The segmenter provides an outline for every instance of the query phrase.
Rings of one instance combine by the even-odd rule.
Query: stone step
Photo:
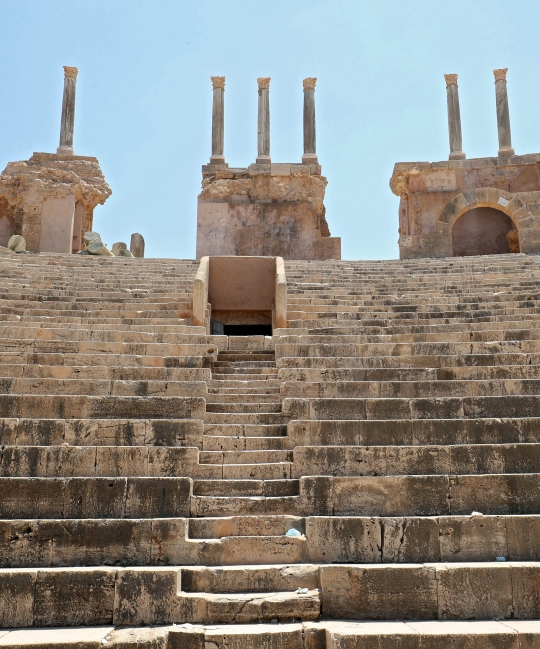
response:
[[[238,412],[234,413],[220,412],[206,412],[202,417],[206,426],[215,424],[222,425],[234,425],[243,426],[247,424],[253,424],[258,426],[267,424],[276,425],[282,424],[289,419],[280,413],[257,412],[253,413]]]
[[[344,564],[407,564],[428,561],[435,563],[489,562],[503,556],[506,561],[540,561],[540,515],[492,515],[421,517],[308,516],[266,515],[263,510],[260,514],[187,519],[178,517],[106,519],[28,519],[0,520],[0,568],[119,565],[128,566],[183,565],[234,566],[284,563],[286,555],[291,563]],[[293,527],[303,535],[290,537],[285,534]],[[264,501],[271,504],[281,499],[273,497]],[[236,500],[222,501],[226,507]],[[259,497],[255,504],[262,504]]]
[[[269,497],[296,496],[299,492],[299,481],[287,479],[236,479],[232,478],[227,480],[195,480],[193,484],[193,492],[194,496],[210,496],[227,498],[256,496],[259,497]]]
[[[305,592],[231,593],[227,594],[207,593],[183,593],[179,596],[183,603],[193,611],[190,619],[191,623],[225,624],[241,624],[274,620],[281,621],[318,620],[321,613],[320,593],[317,589]]]
[[[222,391],[211,393],[203,392],[208,404],[235,404],[248,405],[259,404],[262,408],[262,404],[279,404],[279,412],[281,409],[281,396],[278,388],[276,392],[266,392],[261,393],[256,391],[253,393],[246,388],[239,392],[232,391],[223,393]],[[218,411],[225,411],[224,408],[219,408]],[[209,413],[214,410],[208,409]],[[206,391],[206,382],[204,386]],[[185,391],[188,391],[186,386]]]
[[[5,378],[0,378],[0,395],[67,395],[110,396],[159,396],[166,397],[170,396],[207,397],[207,381],[191,381],[183,380],[179,381],[125,380],[91,379],[69,378]],[[215,395],[214,398],[226,399],[227,395]],[[266,397],[266,400],[275,399],[277,397]],[[265,400],[264,394],[260,399]]]
[[[204,434],[207,442],[212,443],[211,437],[215,436],[231,438],[266,438],[285,437],[287,434],[287,426],[280,419],[280,423],[263,423],[259,424],[255,423],[211,423],[207,420],[204,424]],[[213,417],[217,413],[213,413]]]
[[[183,446],[202,447],[204,427],[203,421],[198,419],[78,419],[0,418],[0,445],[41,446],[64,445],[68,447],[89,446],[160,446],[179,447]]]
[[[280,389],[281,398],[291,397],[324,398],[415,398],[462,397],[487,397],[522,395],[540,395],[540,379],[513,379],[485,380],[471,379],[416,381],[339,381],[325,380],[317,382],[308,382],[303,380],[283,382]],[[180,394],[180,388],[170,388],[171,393]],[[195,384],[191,384],[193,393],[197,395]]]
[[[160,367],[123,367],[95,366],[20,364],[4,364],[0,363],[0,381],[4,378],[51,379],[105,380],[114,381],[203,381],[208,385],[211,372],[210,368],[196,367],[178,367],[174,368]]]
[[[287,450],[277,450],[261,449],[260,450],[218,451],[204,451],[199,454],[199,461],[203,464],[248,464],[269,463],[292,462],[292,453]]]
[[[82,418],[113,419],[151,419],[160,418],[169,419],[174,417],[183,418],[203,419],[205,414],[205,399],[201,397],[121,396],[24,395],[10,395],[0,394],[0,418],[17,418],[78,419]]]
[[[540,441],[540,418],[522,417],[488,418],[480,419],[457,419],[349,420],[341,420],[291,421],[288,425],[288,435],[292,448],[299,446],[327,446],[338,445],[361,446],[378,446],[382,444],[397,446],[464,444],[493,444],[536,443]]]
[[[281,413],[281,404],[279,398],[276,403],[275,397],[272,396],[272,400],[268,402],[260,400],[258,396],[254,400],[247,402],[242,402],[239,398],[233,399],[229,402],[222,402],[218,403],[212,402],[206,404],[206,412],[210,414],[213,413],[227,414],[236,413],[240,414],[257,413]]]
[[[299,496],[212,496],[191,496],[191,517],[213,517],[239,515],[251,515],[256,516],[270,514],[283,514],[298,515],[301,504]]]
[[[290,441],[286,436],[276,437],[268,437],[264,436],[260,437],[228,436],[204,435],[202,442],[203,451],[257,451],[262,450],[267,451],[285,451],[293,449]]]

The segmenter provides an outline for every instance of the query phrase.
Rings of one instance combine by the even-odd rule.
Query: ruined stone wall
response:
[[[424,162],[396,164],[390,183],[393,193],[400,197],[399,216],[399,245],[401,258],[444,257],[453,255],[452,228],[457,219],[471,208],[490,207],[496,209],[510,217],[517,229],[520,251],[526,253],[540,253],[540,154],[531,155],[464,160],[454,160],[432,163]]]
[[[13,233],[25,236],[28,250],[34,252],[76,252],[80,247],[82,232],[92,229],[93,211],[96,205],[103,204],[112,192],[105,180],[96,157],[35,153],[28,161],[10,162],[0,176],[0,235],[12,224]]]
[[[323,202],[327,180],[321,174],[320,165],[298,164],[256,164],[246,168],[231,168],[209,165],[203,168],[202,191],[198,199],[197,256],[247,255],[280,256],[286,259],[341,259],[340,239],[330,236]]]

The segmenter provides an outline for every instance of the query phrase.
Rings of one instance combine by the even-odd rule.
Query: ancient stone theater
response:
[[[224,153],[225,78],[213,77],[212,148],[198,200],[196,259],[145,259],[142,235],[109,247],[93,229],[93,210],[112,193],[95,158],[73,154],[76,68],[66,68],[59,149],[7,164],[0,181],[0,647],[47,649],[540,649],[540,328],[540,154],[516,155],[512,147],[506,70],[494,71],[499,148],[497,156],[468,160],[462,148],[457,75],[447,75],[450,159],[396,164],[390,186],[399,199],[400,261],[341,261],[340,238],[332,237],[324,206],[326,181],[317,157],[315,130],[315,78],[304,79],[304,153],[294,162],[273,162],[270,151],[270,78],[258,78],[257,156],[243,168],[229,168]]]

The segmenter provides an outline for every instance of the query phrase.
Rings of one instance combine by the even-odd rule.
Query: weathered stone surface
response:
[[[130,246],[130,251],[134,257],[140,258],[144,257],[145,246],[145,242],[143,236],[139,233],[134,233],[131,235]]]
[[[8,244],[8,248],[16,252],[22,252],[26,250],[26,242],[23,236],[18,235],[14,235],[9,238]]]
[[[110,256],[114,256],[113,254],[103,242],[94,240],[87,244],[87,250],[91,255]]]
[[[121,256],[119,254],[121,250],[127,250],[127,244],[123,242],[118,242],[114,243],[111,251],[113,255],[117,256]]]

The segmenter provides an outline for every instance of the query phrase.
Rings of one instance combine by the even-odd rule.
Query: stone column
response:
[[[270,78],[258,78],[258,133],[258,155],[256,159],[256,164],[271,164],[270,149],[270,119],[269,92]]]
[[[494,70],[496,99],[497,120],[499,144],[498,156],[502,157],[513,156],[515,152],[512,146],[507,88],[506,76],[508,68]]]
[[[458,86],[457,82],[458,74],[445,74],[446,85],[447,89],[448,123],[450,151],[449,160],[460,159],[465,159],[466,155],[462,150],[462,137]]]
[[[213,88],[212,134],[212,154],[210,158],[210,164],[225,164],[224,149],[224,99],[225,77],[211,77]]]
[[[317,78],[307,78],[303,80],[304,94],[303,128],[304,134],[304,154],[302,158],[302,163],[307,163],[318,164],[318,159],[316,153],[316,133],[315,110],[315,100],[314,95]]]
[[[60,144],[57,150],[57,154],[74,155],[73,144],[73,139],[75,112],[76,82],[78,72],[78,68],[72,67],[64,66],[65,75],[63,96],[60,137]]]

